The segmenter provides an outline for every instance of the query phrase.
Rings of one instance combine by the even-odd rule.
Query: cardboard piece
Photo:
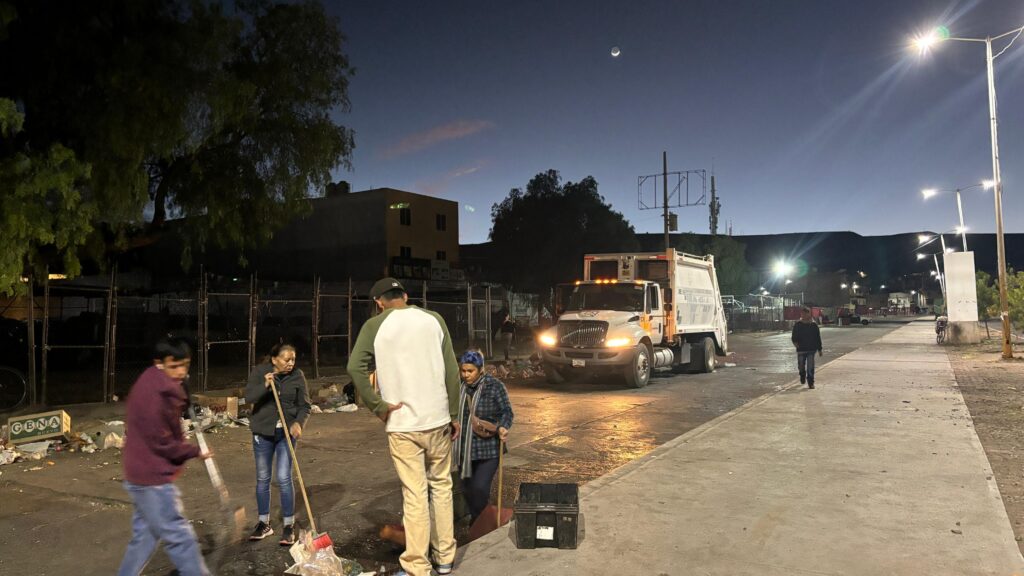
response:
[[[8,423],[10,434],[10,443],[16,444],[56,438],[67,438],[71,431],[71,417],[63,410],[54,411],[8,418]]]

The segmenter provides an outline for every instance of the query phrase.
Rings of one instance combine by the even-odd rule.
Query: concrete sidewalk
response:
[[[456,568],[462,574],[533,576],[554,575],[815,574],[819,575],[948,574],[1024,574],[1024,564],[989,465],[943,349],[935,344],[931,322],[915,322],[835,361],[819,371],[816,391],[795,385],[742,407],[658,448],[653,452],[581,488],[584,535],[578,550],[516,550],[508,529],[496,532],[462,549]]]

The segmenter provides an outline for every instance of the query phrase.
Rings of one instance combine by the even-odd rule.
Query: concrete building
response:
[[[246,274],[255,269],[263,279],[307,281],[317,274],[326,280],[343,281],[349,279],[367,281],[389,275],[404,279],[457,281],[465,279],[459,265],[459,207],[457,202],[390,188],[379,188],[351,193],[346,182],[330,186],[325,196],[309,200],[312,208],[308,214],[293,221],[277,232],[270,244],[247,253],[248,267],[239,267],[237,255],[212,251],[204,260],[207,270],[220,274]]]

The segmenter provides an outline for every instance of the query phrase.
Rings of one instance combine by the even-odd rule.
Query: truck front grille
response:
[[[607,335],[608,323],[603,321],[570,320],[558,322],[558,337],[559,345],[569,347],[591,348],[603,346]]]

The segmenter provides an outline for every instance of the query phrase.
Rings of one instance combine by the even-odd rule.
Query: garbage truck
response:
[[[562,302],[556,325],[537,336],[542,362],[548,382],[559,383],[586,375],[603,374],[621,378],[628,387],[641,388],[648,384],[653,370],[666,367],[676,371],[709,372],[714,370],[717,356],[725,356],[728,350],[728,331],[712,255],[696,256],[670,249],[665,252],[640,253],[586,254],[582,279],[559,287],[555,302]]]

